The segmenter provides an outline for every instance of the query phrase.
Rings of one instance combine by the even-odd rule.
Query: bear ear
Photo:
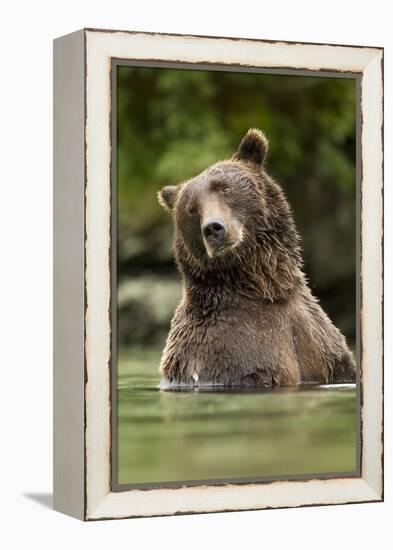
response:
[[[268,149],[268,140],[260,129],[251,128],[242,139],[237,152],[232,159],[250,162],[257,165],[262,165],[265,159]]]
[[[158,201],[166,210],[171,211],[173,210],[175,204],[177,193],[177,186],[167,186],[158,192]]]

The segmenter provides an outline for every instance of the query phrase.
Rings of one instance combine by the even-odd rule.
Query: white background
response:
[[[221,2],[149,1],[138,2],[114,0],[104,3],[97,0],[55,0],[49,3],[35,0],[2,3],[0,113],[1,143],[0,213],[1,233],[1,363],[0,544],[2,548],[117,548],[209,548],[284,547],[308,549],[391,548],[393,515],[391,466],[392,452],[391,420],[392,300],[391,255],[392,170],[392,27],[388,1],[314,0]],[[52,412],[51,408],[52,372],[52,94],[52,39],[83,27],[91,27],[303,41],[385,46],[385,189],[386,231],[385,328],[386,347],[385,368],[386,493],[384,504],[357,505],[163,518],[82,523],[50,510],[52,483]]]

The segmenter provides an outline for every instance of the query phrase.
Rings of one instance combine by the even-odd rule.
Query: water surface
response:
[[[334,472],[354,472],[356,468],[356,390],[354,385],[322,386],[303,386],[266,391],[254,390],[220,390],[166,391],[158,389],[160,378],[158,374],[159,351],[131,351],[120,353],[118,375],[118,484],[184,481],[213,479],[288,476],[303,474],[324,474]]]

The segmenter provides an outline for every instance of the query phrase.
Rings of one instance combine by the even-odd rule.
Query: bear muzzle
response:
[[[235,247],[239,239],[234,235],[230,227],[227,226],[223,218],[217,217],[211,217],[204,221],[201,228],[204,243],[207,253],[210,258],[223,253]]]
[[[202,224],[202,232],[204,237],[208,242],[213,244],[218,243],[224,243],[226,236],[226,230],[225,225],[223,219],[219,218],[210,218]]]

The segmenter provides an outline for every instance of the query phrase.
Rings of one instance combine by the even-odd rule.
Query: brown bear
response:
[[[241,142],[238,151],[230,160],[216,163],[194,178],[179,185],[163,187],[159,194],[159,201],[173,216],[175,231],[175,257],[183,282],[183,298],[174,315],[161,361],[162,387],[189,385],[258,386],[268,387],[312,383],[339,383],[354,382],[356,377],[354,361],[344,338],[322,309],[310,290],[303,272],[299,237],[284,193],[266,172],[263,165],[269,145],[263,133],[256,129],[250,129]]]

